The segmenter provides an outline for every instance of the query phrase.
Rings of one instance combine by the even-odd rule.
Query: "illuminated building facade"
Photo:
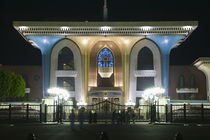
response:
[[[117,103],[124,104],[128,102],[135,103],[142,97],[142,94],[145,89],[151,87],[161,87],[165,88],[164,97],[168,97],[169,69],[169,61],[170,51],[184,41],[197,27],[197,22],[191,21],[186,21],[182,22],[178,21],[179,22],[14,22],[14,28],[33,46],[41,50],[42,56],[43,80],[43,98],[48,98],[47,89],[51,87],[62,87],[68,90],[71,99],[75,99],[76,102],[85,102],[89,104],[96,103],[102,101],[106,98],[112,102]]]

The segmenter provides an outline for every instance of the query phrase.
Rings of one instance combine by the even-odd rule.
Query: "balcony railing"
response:
[[[176,92],[179,93],[198,93],[199,92],[198,88],[176,88]]]
[[[77,71],[69,70],[57,70],[56,73],[56,77],[77,77],[78,73]]]
[[[136,70],[134,73],[135,77],[155,77],[156,75],[156,71],[154,70]]]

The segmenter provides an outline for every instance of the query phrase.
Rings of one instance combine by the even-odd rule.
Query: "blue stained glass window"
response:
[[[113,57],[112,53],[109,49],[105,48],[103,49],[102,49],[98,55],[98,67],[113,67]]]

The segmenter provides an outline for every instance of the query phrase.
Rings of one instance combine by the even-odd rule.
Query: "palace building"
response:
[[[43,100],[50,97],[46,90],[53,87],[59,87],[64,88],[67,90],[71,100],[77,102],[91,104],[103,101],[105,99],[118,104],[126,104],[127,102],[138,104],[144,90],[150,87],[163,87],[165,90],[164,97],[169,98],[169,61],[170,51],[180,45],[196,28],[198,24],[196,21],[178,21],[148,22],[43,22],[15,21],[13,24],[15,29],[22,35],[25,40],[31,43],[31,45],[41,50],[42,56],[43,87],[42,96]],[[174,96],[170,97],[179,98]],[[203,98],[207,97],[199,97]]]

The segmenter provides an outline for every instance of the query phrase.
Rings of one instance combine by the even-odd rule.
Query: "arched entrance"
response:
[[[122,99],[121,100],[123,93],[122,89],[123,85],[123,79],[122,58],[121,51],[119,48],[114,42],[110,41],[98,41],[89,51],[89,57],[88,78],[88,85],[89,91],[88,89],[89,104],[92,104],[104,101],[105,98],[111,102],[121,103]]]

